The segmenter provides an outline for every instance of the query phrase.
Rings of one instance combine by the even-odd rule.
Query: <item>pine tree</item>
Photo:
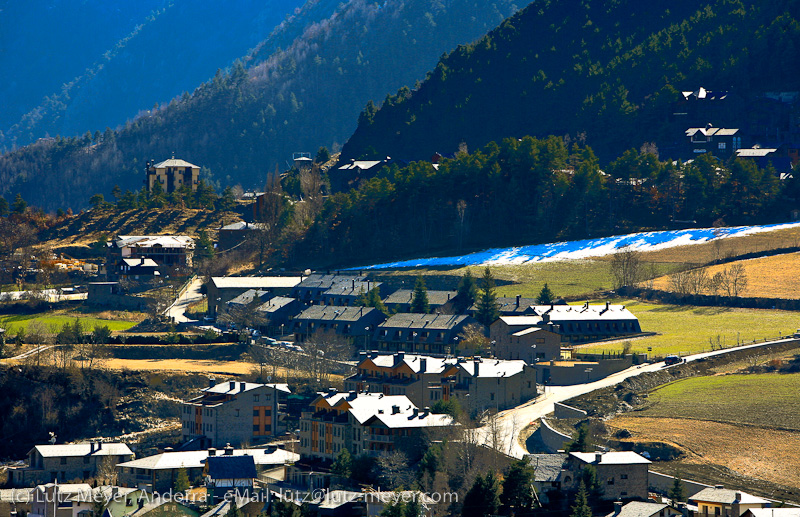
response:
[[[459,307],[462,311],[474,304],[477,296],[477,287],[475,279],[469,269],[468,269],[459,282],[457,295],[459,302]]]
[[[575,504],[572,508],[572,512],[569,517],[592,517],[592,510],[588,503],[586,488],[584,482],[581,480],[575,501]]]
[[[500,499],[505,507],[517,511],[531,508],[534,501],[532,484],[534,479],[534,469],[532,465],[524,460],[519,460],[511,465],[502,485],[503,489]]]
[[[229,186],[224,189],[224,190],[222,195],[219,200],[217,204],[217,209],[221,211],[233,211],[236,207],[236,198],[231,187]]]
[[[347,448],[343,448],[334,461],[331,466],[331,473],[344,478],[348,478],[351,476],[353,463],[351,454]]]
[[[472,486],[465,496],[462,511],[462,516],[467,517],[484,517],[497,514],[500,506],[499,492],[499,488],[497,480],[493,471],[489,471],[485,477],[477,476]]]
[[[575,438],[565,446],[565,452],[587,452],[590,446],[588,435],[588,427],[584,424],[579,427]]]
[[[210,259],[214,257],[214,250],[213,243],[204,229],[199,232],[199,237],[197,241],[196,248],[196,254],[199,259]]]
[[[13,213],[19,214],[23,214],[28,206],[19,192],[16,196],[14,201],[11,206]]]
[[[537,298],[537,303],[541,305],[548,305],[553,303],[554,298],[554,294],[550,289],[547,283],[545,283],[540,292]]]
[[[190,488],[188,474],[185,468],[181,468],[178,473],[174,482],[173,488],[175,492],[183,493]]]
[[[0,217],[4,217],[8,215],[9,213],[9,205],[7,201],[4,197],[0,196]]]
[[[430,307],[427,295],[427,290],[424,279],[420,274],[416,280],[413,296],[410,308],[410,313],[427,313],[430,311]]]
[[[478,295],[475,318],[484,325],[489,326],[499,317],[499,311],[496,300],[496,295],[494,290],[495,284],[491,271],[487,265],[480,283],[480,291]]]
[[[672,500],[673,504],[683,501],[685,501],[685,491],[683,481],[681,477],[680,473],[677,473],[674,479],[673,485],[669,492],[669,496]]]

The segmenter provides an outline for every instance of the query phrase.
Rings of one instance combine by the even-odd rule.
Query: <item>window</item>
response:
[[[235,409],[235,417],[239,417],[240,415],[239,416],[240,411],[239,409]]]
[[[620,477],[620,479],[628,479],[628,475],[626,474],[621,474]]]
[[[722,150],[726,149],[726,143],[724,142],[719,142],[718,145],[718,149]]]
[[[492,393],[490,393],[490,400],[494,401],[495,397],[495,395],[492,391]]]
[[[254,424],[256,425],[253,425],[253,431],[255,432],[259,432],[260,430],[260,428],[258,424]]]
[[[257,417],[258,415],[259,417],[260,413],[258,409],[254,409],[253,412],[253,416]]]
[[[613,477],[609,477],[607,481],[607,484],[610,485],[614,485],[614,479]]]
[[[259,400],[259,395],[254,395],[253,397],[253,401],[256,402],[260,401]]]

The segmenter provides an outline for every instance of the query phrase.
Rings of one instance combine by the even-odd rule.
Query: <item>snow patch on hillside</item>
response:
[[[646,232],[610,237],[505,248],[494,248],[459,256],[425,258],[385,263],[357,268],[350,268],[359,270],[416,267],[491,265],[507,265],[598,257],[612,254],[621,248],[627,247],[639,251],[652,251],[681,246],[704,243],[712,240],[759,233],[800,226],[800,222],[770,225],[691,229],[668,231]]]

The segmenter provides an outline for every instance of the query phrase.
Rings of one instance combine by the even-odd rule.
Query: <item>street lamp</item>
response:
[[[411,352],[413,353],[415,350],[415,343],[417,335],[418,335],[417,332],[413,332],[412,335],[412,347]]]
[[[364,351],[366,352],[368,348],[369,336],[370,326],[366,326],[365,328],[364,345]]]

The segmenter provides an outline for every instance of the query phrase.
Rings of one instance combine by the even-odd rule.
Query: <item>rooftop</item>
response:
[[[668,504],[633,501],[624,505],[618,513],[612,513],[605,517],[650,517],[662,511],[662,510],[670,508]],[[669,513],[674,514],[680,513],[672,509]]]
[[[421,355],[403,354],[396,354],[392,355],[384,355],[368,356],[359,364],[369,361],[377,367],[390,368],[395,368],[403,364],[407,365],[414,373],[440,373],[444,371],[445,367],[455,363],[455,359],[448,359]],[[424,372],[422,369],[422,364],[424,358],[425,366]]]
[[[227,302],[228,304],[237,305],[245,305],[249,304],[255,300],[259,301],[263,298],[269,294],[269,291],[258,289],[250,289]]]
[[[710,487],[702,490],[689,498],[692,501],[698,502],[699,501],[712,503],[731,504],[737,503],[742,504],[768,504],[769,501],[747,493],[735,490],[722,488]]]
[[[118,464],[121,467],[136,468],[150,470],[163,470],[185,468],[202,468],[209,455],[209,450],[189,451],[166,452]],[[252,456],[255,465],[282,465],[299,461],[299,455],[283,449],[266,449],[233,449],[233,456]],[[223,450],[217,450],[216,455],[223,455]]]
[[[302,279],[303,280],[296,286],[300,288],[311,288],[327,290],[341,283],[364,282],[368,281],[366,277],[358,275],[321,274],[312,274]]]
[[[224,456],[209,456],[206,460],[208,467],[208,474],[213,479],[253,479],[257,477],[254,459],[252,455],[234,455]]]
[[[430,306],[440,306],[448,303],[451,299],[455,298],[458,293],[457,291],[449,291],[427,290],[427,297]],[[410,304],[413,299],[414,291],[409,289],[400,289],[389,295],[384,301],[385,305],[396,304]]]
[[[296,301],[294,298],[277,296],[268,300],[263,304],[259,306],[256,310],[262,312],[273,312],[292,303]]]
[[[198,166],[190,163],[180,159],[171,158],[155,164],[151,167],[158,169],[158,168],[175,167],[180,167],[201,168]]]
[[[355,322],[366,316],[381,313],[377,309],[370,307],[355,307],[343,306],[321,305],[314,305],[306,309],[295,317],[295,321],[302,320],[327,321],[344,321]]]
[[[527,460],[534,468],[534,473],[535,481],[540,482],[554,482],[558,480],[567,456],[566,454],[556,453],[552,454],[530,454],[526,456]]]
[[[120,235],[113,242],[118,248],[129,247],[133,247],[148,248],[152,247],[171,248],[194,248],[194,240],[188,236],[126,236]]]
[[[158,265],[153,259],[147,258],[125,258],[122,262],[128,266],[133,267],[158,267]]]
[[[383,328],[423,329],[435,329],[444,330],[451,329],[459,325],[469,318],[469,316],[461,315],[417,314],[419,313],[399,313],[392,316],[378,327]]]
[[[276,288],[290,288],[295,286],[300,283],[301,277],[296,277],[271,276],[269,277],[212,277],[211,281],[218,289],[233,288],[258,289],[259,288],[265,289]]]
[[[487,378],[496,378],[511,377],[523,372],[528,363],[522,360],[475,359],[460,361],[452,367],[457,367],[470,377]]]
[[[123,443],[104,443],[100,442],[99,446],[95,443],[60,444],[58,445],[37,445],[31,450],[36,450],[43,458],[54,457],[100,456],[108,456],[129,455],[133,454],[129,447]]]
[[[589,453],[575,452],[569,452],[570,456],[576,458],[585,463],[596,465],[618,465],[641,464],[650,464],[651,462],[642,456],[632,451],[624,452]],[[600,459],[598,462],[598,455]]]

